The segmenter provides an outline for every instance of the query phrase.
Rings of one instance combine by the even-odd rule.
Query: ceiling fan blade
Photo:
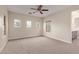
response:
[[[38,9],[32,8],[30,9],[36,10]]]
[[[42,11],[48,11],[48,9],[42,9]]]
[[[40,9],[44,6],[40,5],[39,5],[37,9],[38,10],[42,10]]]
[[[42,14],[44,13],[40,11],[41,15]]]

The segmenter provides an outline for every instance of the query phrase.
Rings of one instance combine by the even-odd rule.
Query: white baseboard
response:
[[[28,38],[39,37],[44,36],[42,35],[37,35],[39,36],[35,36],[25,37],[19,38],[9,39],[9,41],[14,40],[26,39]]]
[[[56,40],[64,42],[70,44],[72,44],[72,42],[63,40],[61,40],[49,37],[44,35],[45,37]]]

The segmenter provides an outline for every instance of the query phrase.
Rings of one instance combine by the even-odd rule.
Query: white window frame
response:
[[[26,28],[31,28],[32,26],[32,21],[31,20],[27,20],[26,23]]]
[[[17,19],[14,19],[14,28],[21,28],[21,20]]]

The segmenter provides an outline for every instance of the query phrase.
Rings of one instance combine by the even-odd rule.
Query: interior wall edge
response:
[[[2,34],[3,30],[2,26],[1,28],[0,26],[0,52],[2,52],[2,51],[6,45],[8,41],[7,37],[8,35],[8,11],[6,7],[2,5],[0,5],[0,16],[1,14],[4,18],[5,15],[6,25],[6,35]],[[2,21],[4,19],[3,17]]]
[[[3,38],[7,40],[5,41],[6,40],[1,40],[4,42],[1,43],[0,52],[1,53],[7,44],[8,42],[9,41],[5,38],[7,37]]]

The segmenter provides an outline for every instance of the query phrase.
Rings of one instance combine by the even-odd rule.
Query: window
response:
[[[20,28],[21,26],[21,21],[17,19],[14,19],[14,27],[16,28]]]
[[[26,26],[27,28],[31,28],[32,25],[30,20],[29,20],[27,21],[26,22]]]
[[[51,21],[46,21],[46,32],[50,32],[51,30]]]

